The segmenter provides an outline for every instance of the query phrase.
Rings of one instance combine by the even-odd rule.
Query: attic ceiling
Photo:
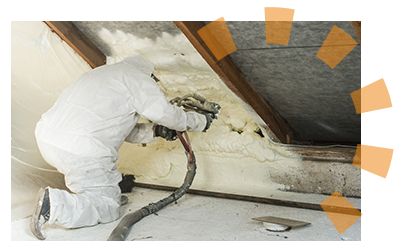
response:
[[[322,143],[343,143],[356,144],[361,142],[361,116],[356,114],[350,93],[361,88],[361,46],[358,45],[333,69],[315,56],[334,25],[342,29],[354,39],[358,41],[349,22],[293,22],[288,46],[280,45],[269,45],[265,43],[265,22],[226,22],[238,50],[230,55],[234,61],[260,95],[274,107],[281,117],[285,119],[300,136],[303,142]],[[132,34],[140,38],[148,38],[154,40],[164,32],[174,35],[182,33],[173,22],[105,22],[75,21],[74,24],[107,56],[111,56],[111,48],[97,35],[103,27],[111,32],[120,30],[125,33]]]

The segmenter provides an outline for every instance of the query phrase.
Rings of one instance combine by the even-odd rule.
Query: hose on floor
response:
[[[187,159],[187,172],[183,184],[173,193],[167,197],[155,203],[151,203],[134,212],[125,215],[117,226],[109,236],[108,241],[124,241],[130,227],[143,218],[153,213],[155,213],[173,202],[175,202],[185,194],[192,184],[196,171],[196,163],[195,156],[192,150],[187,132],[176,132],[184,148]],[[200,113],[208,112],[213,113],[216,117],[219,113],[220,107],[218,104],[207,101],[206,99],[196,94],[190,94],[180,98],[175,98],[170,101],[170,103],[181,107],[186,111],[196,111]]]

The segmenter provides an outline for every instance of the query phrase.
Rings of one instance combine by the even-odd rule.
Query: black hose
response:
[[[124,241],[130,227],[143,218],[153,213],[155,213],[175,201],[176,201],[184,195],[192,184],[194,177],[196,173],[196,163],[194,153],[190,150],[189,152],[185,151],[188,160],[187,171],[184,181],[180,188],[173,193],[167,197],[161,200],[156,203],[152,203],[132,213],[125,215],[115,229],[113,230],[108,239],[108,241]]]
[[[183,145],[188,161],[186,177],[182,186],[169,196],[161,200],[156,203],[152,203],[132,213],[125,215],[117,226],[109,236],[108,241],[124,241],[130,227],[143,218],[153,213],[155,213],[183,196],[187,192],[193,181],[196,171],[196,163],[194,154],[191,148],[187,132],[183,132],[187,140],[185,140],[181,133],[177,131],[178,136]],[[214,114],[218,114],[220,109],[220,105],[208,101],[203,97],[197,94],[188,94],[181,98],[177,97],[170,101],[171,104],[181,107],[186,111],[192,110],[199,112],[209,112]],[[195,99],[193,101],[189,98]]]

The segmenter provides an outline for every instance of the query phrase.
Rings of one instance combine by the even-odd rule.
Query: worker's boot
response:
[[[120,202],[121,207],[122,206],[127,204],[129,200],[129,198],[127,196],[123,195],[121,195]]]
[[[30,228],[32,232],[38,239],[43,240],[46,238],[46,234],[44,233],[43,228],[46,222],[49,220],[50,216],[50,207],[49,192],[48,188],[45,189],[41,188],[40,189],[37,196],[36,205],[34,209],[33,214],[30,221]]]

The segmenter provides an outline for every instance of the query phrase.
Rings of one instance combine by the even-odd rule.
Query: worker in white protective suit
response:
[[[122,180],[122,176],[116,167],[116,162],[118,158],[118,150],[124,141],[135,143],[147,143],[155,141],[159,137],[163,137],[168,140],[176,139],[174,131],[205,131],[213,120],[209,116],[193,112],[184,112],[181,108],[171,105],[167,100],[155,81],[151,77],[154,71],[152,63],[145,57],[135,52],[131,56],[118,63],[99,67],[84,74],[62,92],[52,108],[42,115],[41,120],[37,123],[35,134],[40,151],[45,161],[54,167],[65,176],[66,185],[71,192],[48,187],[39,191],[37,201],[30,224],[30,228],[34,235],[40,239],[47,238],[43,230],[43,225],[56,223],[67,228],[76,228],[114,221],[119,217],[121,191],[118,183]],[[141,116],[155,123],[137,124]]]

